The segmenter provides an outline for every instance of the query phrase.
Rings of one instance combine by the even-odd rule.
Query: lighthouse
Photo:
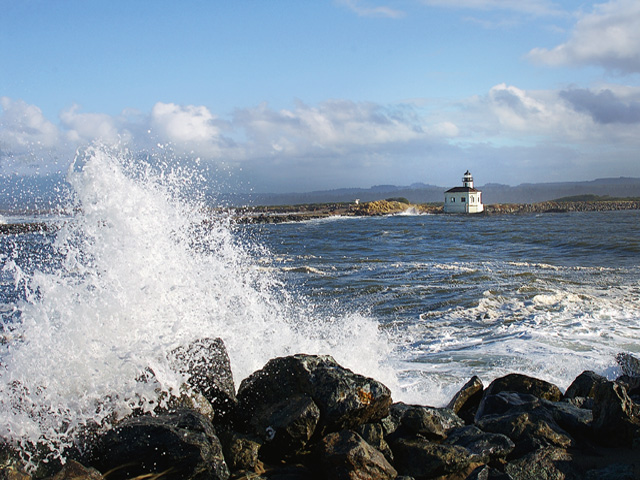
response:
[[[474,182],[471,173],[467,170],[462,178],[462,186],[455,187],[448,190],[444,193],[444,213],[479,213],[483,211],[482,196],[482,192],[474,188]]]

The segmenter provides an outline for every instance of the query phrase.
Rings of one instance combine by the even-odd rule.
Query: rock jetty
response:
[[[543,380],[513,373],[484,386],[478,377],[471,378],[444,408],[393,402],[389,389],[379,382],[341,367],[332,357],[301,354],[273,359],[235,387],[228,356],[221,339],[204,339],[170,353],[176,369],[188,375],[188,388],[193,393],[152,414],[133,414],[104,431],[95,428],[83,435],[83,441],[67,453],[65,465],[42,465],[35,471],[26,471],[8,440],[0,450],[0,480],[25,480],[40,478],[55,480],[147,479],[278,480],[417,480],[634,479],[640,478],[640,372],[638,359],[626,353],[617,358],[625,374],[613,382],[586,370],[563,393],[557,386]]]

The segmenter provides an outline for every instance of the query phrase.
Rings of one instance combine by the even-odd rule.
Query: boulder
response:
[[[485,416],[494,415],[503,415],[509,413],[513,413],[528,412],[538,408],[541,404],[541,400],[537,397],[529,394],[506,391],[484,396],[481,405],[476,414],[476,422]]]
[[[621,384],[614,382],[607,382],[597,386],[595,393],[593,413],[593,426],[594,432],[600,441],[615,446],[632,446],[635,439],[640,438],[640,407],[633,402],[627,394],[625,387]]]
[[[468,424],[472,423],[476,412],[482,398],[483,390],[484,386],[478,376],[473,376],[454,396],[449,403],[447,407],[460,417]]]
[[[374,448],[382,453],[388,461],[393,462],[393,454],[389,446],[384,437],[384,430],[381,423],[367,423],[357,427],[353,430],[357,433]]]
[[[512,457],[518,457],[530,452],[546,447],[552,447],[567,448],[573,444],[573,439],[564,431],[545,415],[541,415],[536,411],[530,412],[512,413],[504,415],[490,415],[484,417],[476,423],[477,427],[486,432],[503,434],[510,438],[516,445]]]
[[[175,349],[170,355],[176,369],[187,378],[187,383],[194,391],[203,395],[209,402],[214,409],[216,418],[224,418],[233,413],[236,403],[235,387],[229,357],[223,341],[219,338],[205,338],[193,342],[187,346]]]
[[[397,472],[381,453],[370,445],[356,433],[350,430],[331,433],[324,437],[320,443],[318,457],[327,479],[338,480],[391,480],[396,478]]]
[[[564,395],[564,399],[575,399],[576,397],[587,398],[594,398],[596,386],[607,381],[606,378],[591,371],[584,371],[575,379],[566,391]]]
[[[161,474],[163,478],[228,480],[229,471],[223,457],[222,448],[211,423],[206,417],[195,412],[186,410],[155,416],[147,415],[127,418],[111,430],[97,439],[85,462],[103,472],[109,472],[109,479],[125,479],[140,475]]]
[[[471,466],[474,459],[472,454],[465,448],[458,446],[435,443],[421,437],[412,438],[397,438],[391,444],[395,460],[395,466],[400,474],[413,477],[417,480],[426,479],[464,471]]]
[[[466,426],[452,430],[444,442],[445,444],[461,446],[467,449],[474,457],[475,462],[487,463],[505,458],[514,450],[515,445],[506,435],[497,433],[485,433],[475,426]]]
[[[465,480],[513,480],[509,475],[487,465],[483,465],[474,469],[471,473]]]
[[[563,449],[551,448],[545,448],[530,453],[523,457],[513,461],[506,465],[504,469],[512,480],[537,480],[541,479],[550,480],[577,480],[583,478],[575,468],[571,464],[572,457]]]
[[[390,409],[390,416],[396,419],[396,423],[403,429],[397,433],[401,436],[413,435],[418,434],[428,439],[441,440],[446,438],[448,432],[454,428],[461,427],[464,423],[451,409],[445,408],[437,408],[426,406],[408,405],[401,402],[393,404]]]
[[[259,474],[264,472],[264,467],[259,458],[259,452],[262,445],[261,441],[255,437],[237,432],[229,431],[219,435],[222,444],[225,461],[231,471],[243,471],[252,472],[252,474]]]
[[[103,475],[95,469],[86,467],[73,460],[68,460],[67,462],[61,470],[48,480],[104,480]]]
[[[263,453],[269,457],[278,459],[293,456],[305,447],[314,433],[320,417],[320,411],[318,407],[309,396],[303,394],[293,396],[273,405],[266,405],[264,409],[256,410],[254,417],[249,421],[254,433],[263,440]]]
[[[330,356],[300,355],[271,359],[263,368],[243,380],[238,391],[239,419],[248,425],[252,417],[258,412],[270,408],[288,399],[302,395],[310,397],[320,410],[320,417],[316,431],[321,436],[329,432],[352,428],[365,423],[378,421],[388,415],[391,398],[389,389],[376,380],[362,376],[342,367]]]
[[[640,377],[640,359],[639,359],[628,353],[620,353],[616,355],[616,360],[624,374],[631,377]]]
[[[558,401],[562,399],[562,393],[558,387],[546,381],[520,374],[511,374],[495,379],[485,390],[475,418],[476,420],[484,414],[484,407],[487,397],[503,392],[511,392],[532,395],[540,399],[544,399],[552,401]]]

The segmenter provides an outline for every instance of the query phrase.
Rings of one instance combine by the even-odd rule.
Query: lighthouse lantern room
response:
[[[481,213],[484,209],[482,199],[482,192],[474,188],[473,177],[467,169],[462,179],[463,186],[451,188],[445,192],[444,209],[444,213]]]

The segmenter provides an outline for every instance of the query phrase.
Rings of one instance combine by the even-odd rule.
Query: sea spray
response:
[[[51,238],[51,256],[33,268],[24,269],[10,253],[3,257],[3,275],[9,275],[22,298],[14,305],[18,314],[13,324],[5,326],[11,337],[2,350],[0,380],[0,436],[19,444],[26,453],[43,447],[50,457],[60,456],[86,425],[106,425],[136,409],[151,411],[169,394],[178,394],[185,380],[168,365],[167,354],[179,346],[204,337],[222,337],[228,349],[236,383],[273,357],[301,352],[331,354],[345,366],[392,384],[395,378],[383,364],[391,348],[372,320],[360,314],[317,315],[313,304],[288,289],[271,269],[260,268],[271,258],[266,249],[233,233],[230,218],[213,213],[200,199],[184,194],[194,182],[187,170],[174,164],[163,166],[125,151],[96,147],[80,154],[68,172],[68,181],[75,195],[67,210],[74,212]]]

